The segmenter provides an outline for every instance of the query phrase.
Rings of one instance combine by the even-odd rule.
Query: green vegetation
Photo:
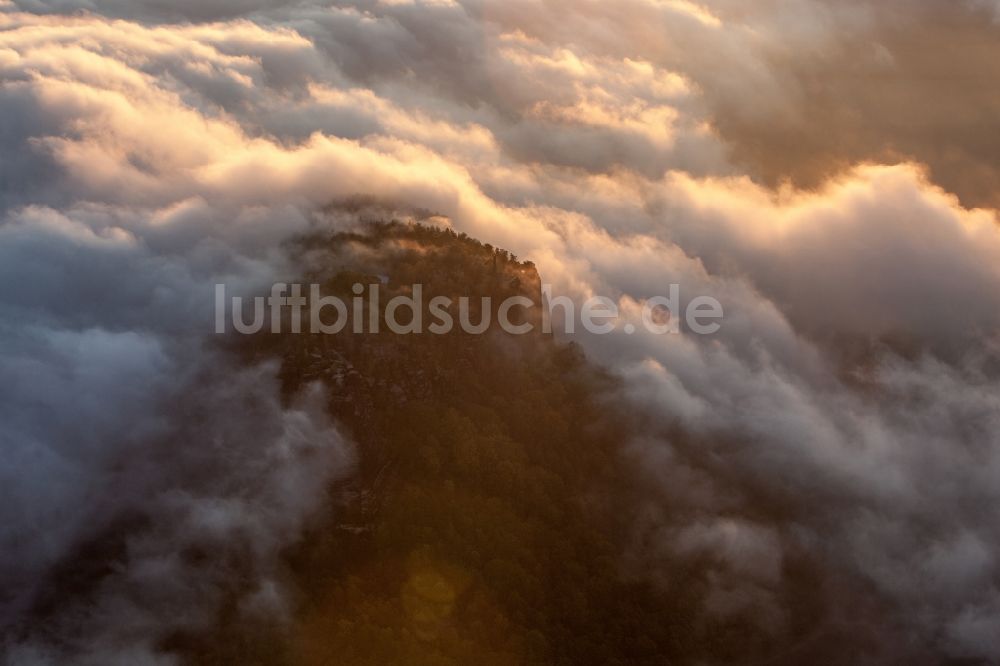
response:
[[[260,335],[241,351],[252,357],[281,356],[284,392],[289,400],[308,382],[323,381],[329,388],[330,410],[358,446],[357,472],[351,483],[330,490],[331,511],[288,556],[290,577],[300,596],[292,627],[264,628],[252,636],[236,631],[225,645],[201,649],[202,661],[218,663],[371,664],[429,665],[738,663],[762,644],[747,623],[695,623],[704,590],[699,571],[679,572],[669,595],[624,566],[639,503],[629,493],[637,478],[621,454],[631,428],[614,404],[616,384],[588,362],[576,346],[561,344],[539,333],[515,338],[494,330],[490,335],[356,335],[346,331],[336,335]],[[426,296],[462,294],[500,298],[519,293],[538,300],[540,285],[534,267],[498,250],[445,230],[385,223],[360,233],[303,241],[302,256],[311,271],[306,280],[323,284],[326,292],[350,298],[353,283],[380,284],[388,297],[414,283],[424,283]]]
[[[291,340],[285,351],[284,380],[291,394],[307,379],[324,378],[330,385],[332,412],[348,427],[359,448],[359,477],[354,487],[340,490],[349,498],[295,555],[293,568],[305,591],[304,609],[292,640],[292,658],[297,663],[393,664],[500,664],[663,663],[681,627],[674,624],[665,600],[647,586],[625,582],[621,568],[615,488],[625,486],[618,454],[623,435],[600,402],[611,380],[589,366],[575,346],[561,346],[540,335],[525,337],[470,336],[457,332],[449,336],[339,335],[329,339]],[[326,245],[344,262],[343,247],[355,244],[377,249],[377,265],[364,265],[364,272],[389,275],[388,290],[419,282],[427,295],[507,296],[522,293],[538,301],[540,287],[534,268],[503,252],[444,231],[417,226],[379,225],[368,234],[308,243],[308,252]],[[360,273],[339,270],[325,281],[328,291],[345,294]]]

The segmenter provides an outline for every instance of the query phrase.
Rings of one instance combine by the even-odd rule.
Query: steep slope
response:
[[[704,570],[681,571],[668,593],[627,569],[625,556],[641,503],[632,495],[635,476],[629,469],[623,446],[634,434],[612,378],[587,362],[575,344],[562,344],[538,331],[520,337],[499,331],[495,318],[487,334],[399,335],[388,331],[382,316],[378,333],[322,335],[261,335],[242,343],[241,352],[253,358],[280,357],[283,388],[289,400],[311,382],[327,386],[330,412],[346,427],[358,446],[357,473],[351,482],[331,490],[331,511],[288,558],[290,576],[302,597],[290,626],[196,646],[204,661],[373,664],[654,664],[707,658],[713,663],[743,663],[748,655],[767,655],[770,640],[747,620],[707,621],[701,612]],[[364,303],[377,285],[383,302],[421,283],[425,304],[435,296],[492,297],[493,315],[501,299],[520,294],[540,305],[540,280],[533,266],[495,248],[439,228],[391,223],[366,226],[356,233],[304,240],[299,248],[308,281],[349,302],[354,284],[365,284]],[[538,325],[537,306],[523,316]]]

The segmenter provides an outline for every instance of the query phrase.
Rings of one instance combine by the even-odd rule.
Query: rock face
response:
[[[575,348],[560,349],[542,331],[542,294],[539,274],[531,262],[521,262],[507,252],[444,229],[395,222],[371,224],[359,232],[305,240],[302,245],[303,261],[309,267],[308,282],[321,285],[321,293],[338,297],[351,307],[355,298],[363,304],[364,332],[354,333],[352,323],[338,334],[263,336],[257,340],[267,354],[282,356],[281,381],[287,398],[311,382],[323,382],[328,392],[330,413],[349,428],[361,446],[358,475],[346,493],[351,499],[341,508],[339,529],[355,534],[368,533],[399,456],[394,449],[390,427],[396,414],[408,406],[459,405],[464,401],[500,399],[505,388],[498,385],[511,375],[510,368],[544,361],[557,349],[568,358],[576,356]],[[396,334],[387,326],[385,306],[396,296],[412,297],[415,285],[422,287],[422,334]],[[512,311],[509,318],[514,325],[531,324],[530,334],[508,335],[497,322],[500,304],[512,297],[525,297],[534,305]],[[431,300],[447,296],[455,326],[447,335],[428,332]],[[469,299],[470,323],[491,322],[483,334],[466,333],[460,323],[459,305],[462,298]],[[378,319],[377,334],[371,325],[373,308]],[[483,299],[489,299],[490,308],[484,312]],[[409,322],[409,313],[398,318]],[[359,294],[354,285],[366,288]]]
[[[500,344],[515,360],[538,353],[543,345],[541,280],[533,264],[519,261],[507,252],[439,228],[391,223],[370,225],[365,233],[339,234],[329,238],[311,238],[302,244],[306,263],[313,267],[307,278],[311,284],[320,284],[322,296],[334,296],[349,306],[351,320],[340,334],[288,335],[276,341],[283,358],[282,377],[286,391],[293,391],[311,381],[322,381],[330,389],[332,413],[346,421],[369,427],[377,408],[399,406],[415,399],[441,398],[451,393],[455,377],[448,377],[452,364],[473,369],[484,348]],[[393,333],[387,321],[387,305],[396,297],[412,298],[417,285],[421,293],[420,306],[421,333]],[[513,326],[531,324],[531,332],[521,335],[507,334],[499,323],[501,303],[516,296],[530,300],[532,306],[511,308],[507,318]],[[452,330],[444,335],[430,331],[431,324],[442,321],[430,311],[430,303],[437,298],[448,298],[451,304],[446,309],[452,322]],[[467,299],[469,325],[490,322],[484,334],[469,333],[462,328],[462,299]],[[362,333],[354,332],[354,300],[362,303]],[[413,321],[408,307],[394,317],[396,322],[405,325]],[[372,326],[373,309],[378,323]],[[365,287],[359,295],[357,285]]]

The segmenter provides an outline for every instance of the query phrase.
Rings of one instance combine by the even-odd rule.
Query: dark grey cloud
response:
[[[998,150],[996,121],[1000,98],[991,82],[996,81],[1000,28],[984,3],[968,2],[930,2],[836,3],[865,18],[833,19],[820,46],[805,48],[795,41],[781,40],[778,32],[762,48],[763,64],[782,82],[782,99],[750,102],[709,92],[716,125],[724,138],[732,144],[734,157],[773,184],[787,178],[810,188],[859,161],[912,159],[927,165],[933,181],[960,197],[965,205],[996,207],[998,178],[995,156]],[[762,122],[758,104],[766,115],[773,103],[789,109],[781,124]]]
[[[201,48],[197,39],[184,41],[144,71],[112,66],[112,55],[88,61],[87,50],[72,47],[79,24],[60,34],[53,24],[44,47],[22,45],[19,57],[3,63],[4,169],[15,175],[6,180],[0,231],[0,425],[3,488],[0,623],[5,663],[173,663],[162,642],[175,633],[209,631],[225,603],[250,617],[282,618],[289,610],[278,556],[322,506],[327,484],[350,470],[350,447],[325,415],[323,395],[311,394],[295,405],[281,405],[275,367],[244,367],[213,342],[213,284],[224,281],[237,291],[272,282],[284,269],[280,241],[307,227],[306,215],[290,205],[273,209],[216,206],[182,195],[184,178],[167,188],[122,193],[135,206],[113,201],[102,184],[84,179],[53,140],[70,149],[106,142],[104,156],[148,183],[173,156],[184,161],[192,145],[115,146],[116,138],[86,125],[102,114],[89,104],[92,94],[105,90],[112,110],[122,85],[141,100],[146,77],[162,77],[156,106],[212,116],[213,76],[192,80],[178,93],[184,48]],[[245,66],[249,76],[269,77],[265,61],[280,45],[264,48],[263,61],[233,60],[206,43],[201,63],[214,61],[218,80]],[[91,152],[80,166],[86,172],[99,157]],[[128,49],[129,35],[118,32],[118,45]],[[145,205],[151,200],[171,202],[163,209]],[[91,42],[92,54],[111,45]],[[254,39],[236,30],[225,37]],[[135,48],[157,49],[147,41]]]
[[[200,271],[199,247],[172,254],[156,254],[127,232],[96,234],[85,223],[48,211],[30,211],[0,226],[0,252],[4,285],[0,397],[3,497],[0,622],[10,663],[160,663],[160,642],[172,632],[209,630],[223,601],[237,600],[251,612],[285,613],[278,555],[322,505],[327,483],[349,469],[350,449],[324,415],[322,396],[314,395],[300,405],[281,407],[275,367],[243,368],[212,344],[211,286],[217,278],[235,285],[269,277],[267,271],[255,276],[253,258],[240,255],[215,264],[224,271],[213,277]],[[109,548],[117,565],[80,587],[55,575],[62,569],[104,571]],[[194,552],[212,552],[212,558],[190,558]]]
[[[168,0],[139,0],[131,3],[126,0],[17,0],[12,6],[25,12],[52,14],[67,14],[89,12],[111,17],[148,21],[177,22],[196,22],[229,19],[243,16],[251,12],[293,4],[289,1],[275,0],[214,0],[210,2],[199,2],[195,0],[172,1]]]

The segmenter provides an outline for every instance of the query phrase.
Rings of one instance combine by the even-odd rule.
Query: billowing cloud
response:
[[[228,39],[260,39],[264,31],[244,25],[194,38],[127,25],[92,19],[64,21],[5,15],[3,81],[5,107],[23,134],[8,135],[3,169],[13,172],[22,163],[39,165],[31,178],[7,180],[0,236],[2,375],[3,512],[0,620],[10,663],[161,663],[162,641],[177,631],[208,631],[224,605],[234,603],[248,615],[287,613],[278,556],[322,506],[327,484],[350,469],[350,448],[325,414],[323,396],[313,395],[293,406],[281,405],[275,367],[243,368],[210,341],[214,282],[249,288],[270,281],[282,270],[280,240],[309,225],[304,213],[294,207],[213,206],[198,198],[191,171],[250,140],[233,124],[184,103],[168,70],[200,66],[214,73],[191,83],[209,98],[217,81],[262,75],[264,69],[246,56],[225,57],[207,35]],[[281,51],[281,33],[262,48]]]
[[[188,554],[220,545],[254,575],[244,604],[281,612],[276,554],[318,506],[322,484],[347,469],[348,449],[315,402],[284,408],[276,402],[268,368],[236,370],[207,341],[216,281],[249,291],[277,278],[297,278],[281,243],[328,220],[317,212],[331,201],[360,194],[440,213],[456,228],[533,260],[556,291],[574,296],[609,295],[634,319],[645,301],[680,283],[683,301],[710,294],[726,307],[724,327],[714,336],[581,335],[589,354],[615,371],[644,434],[628,444],[646,500],[627,559],[668,588],[680,562],[710,561],[703,605],[712,618],[749,613],[779,639],[794,614],[787,599],[808,593],[828,622],[815,640],[853,657],[884,661],[921,654],[997,661],[1000,629],[1000,439],[997,345],[1000,250],[988,129],[993,90],[978,84],[989,74],[994,23],[979,21],[984,4],[907,3],[832,3],[817,0],[550,2],[135,3],[18,1],[0,12],[0,175],[0,283],[4,509],[3,620],[17,662],[153,658],[158,635],[178,630],[176,610],[198,595],[207,610],[234,591],[226,574]],[[49,613],[49,636],[31,631],[32,617],[59,588],[53,572],[96,540],[124,548],[126,566],[94,592]],[[804,592],[791,571],[801,558],[821,573],[822,585]],[[923,44],[954,43],[951,60],[933,65]],[[153,607],[134,601],[139,587],[156,595]],[[969,76],[943,76],[948,63]]]

